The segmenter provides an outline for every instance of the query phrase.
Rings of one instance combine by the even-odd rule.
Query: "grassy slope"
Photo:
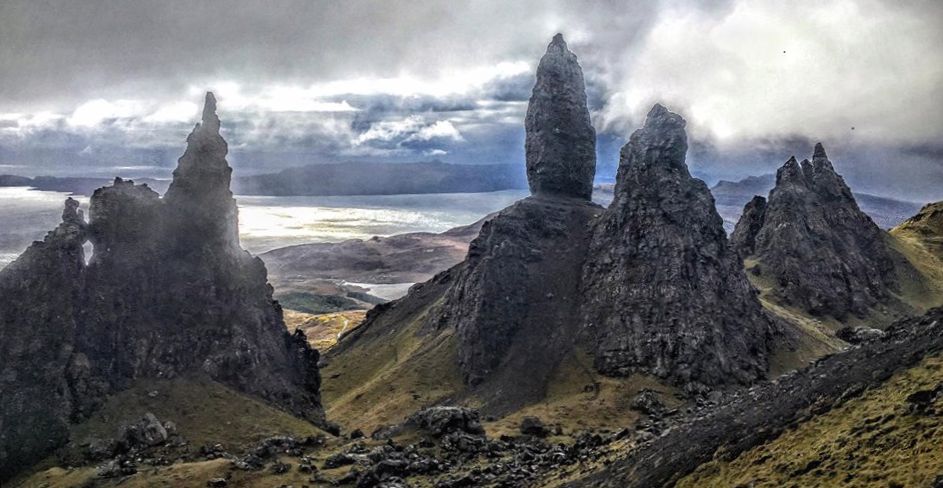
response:
[[[731,461],[715,460],[702,466],[678,484],[679,488],[709,486],[793,487],[842,486],[906,487],[929,486],[937,475],[943,474],[943,451],[939,443],[943,435],[943,415],[917,415],[909,412],[905,397],[919,390],[931,390],[943,382],[943,357],[926,358],[918,367],[899,373],[881,387],[870,391],[836,409],[805,422],[770,442],[745,453]],[[933,405],[938,410],[943,410],[943,400],[939,399]]]
[[[284,314],[284,320],[289,331],[293,332],[300,327],[304,331],[310,344],[323,354],[335,345],[340,335],[358,327],[364,319],[365,311],[361,310],[321,314],[312,314],[285,309]]]
[[[412,321],[368,339],[360,340],[342,354],[329,358],[322,372],[322,395],[328,418],[350,430],[358,428],[367,433],[380,426],[399,423],[416,410],[436,403],[455,394],[462,389],[454,342],[451,332],[419,336],[424,311],[412,317]]]
[[[219,384],[202,378],[167,380],[141,380],[130,389],[113,396],[89,419],[72,427],[71,438],[77,445],[90,438],[104,439],[117,436],[117,427],[125,422],[135,421],[148,412],[154,413],[162,421],[170,420],[176,424],[179,432],[194,449],[207,444],[221,443],[232,452],[239,453],[241,449],[268,437],[280,434],[298,436],[323,434],[319,429],[307,422]],[[228,461],[213,461],[175,465],[174,468],[147,469],[125,482],[122,486],[204,486],[207,479],[214,477],[220,469],[228,469]],[[56,463],[55,458],[51,458],[38,466],[39,472],[21,482],[26,486],[80,486],[87,480],[95,477],[95,467],[87,467],[70,470],[59,468],[44,469]]]
[[[782,347],[774,353],[771,362],[771,377],[796,369],[821,356],[842,349],[846,344],[834,336],[837,330],[845,326],[863,326],[882,328],[905,316],[921,314],[934,307],[943,305],[943,253],[939,252],[939,237],[933,237],[907,226],[903,225],[890,231],[886,238],[895,260],[895,267],[901,291],[896,295],[899,304],[876,308],[868,317],[862,318],[851,316],[842,322],[830,317],[812,317],[800,310],[780,303],[776,298],[775,285],[769,278],[755,275],[748,270],[757,263],[750,259],[744,260],[748,278],[760,293],[760,301],[768,311],[794,325],[798,333],[795,343]]]

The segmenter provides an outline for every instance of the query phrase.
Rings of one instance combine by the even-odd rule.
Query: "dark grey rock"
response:
[[[885,334],[882,330],[861,326],[847,326],[840,329],[836,332],[836,337],[851,344],[858,344],[882,338]]]
[[[678,420],[669,431],[637,448],[628,450],[603,470],[572,482],[567,486],[605,488],[609,487],[632,488],[671,486],[702,464],[720,456],[726,459],[734,459],[742,453],[767,442],[815,415],[827,412],[873,387],[880,385],[900,371],[918,364],[925,357],[937,355],[943,346],[943,308],[936,308],[921,317],[905,319],[888,328],[886,337],[827,357],[795,373],[730,394],[719,406],[705,411],[695,411]],[[943,390],[942,385],[932,392],[920,394],[910,409],[918,411]]]
[[[539,417],[527,416],[522,419],[519,430],[522,434],[537,437],[545,437],[549,435],[549,431],[544,423]]]
[[[665,415],[668,410],[655,391],[648,389],[642,389],[632,400],[630,406],[632,409],[640,412],[654,418],[659,418]]]
[[[408,419],[407,424],[423,430],[436,437],[440,437],[453,432],[463,432],[475,435],[481,435],[485,433],[481,425],[479,411],[463,407],[438,406],[428,408],[415,413]]]
[[[836,173],[820,142],[815,147],[812,161],[790,158],[777,172],[776,185],[770,193],[763,212],[759,214],[753,202],[749,203],[730,241],[742,255],[758,262],[763,274],[777,284],[776,296],[783,304],[795,306],[813,315],[829,315],[841,320],[850,314],[864,317],[875,305],[893,302],[893,293],[897,288],[893,262],[884,240],[884,232],[861,210],[841,176]]]
[[[148,412],[140,420],[134,423],[122,425],[119,429],[117,437],[120,449],[126,451],[138,448],[144,448],[156,446],[162,444],[167,441],[169,435],[166,429],[153,413]]]
[[[587,200],[591,198],[596,161],[595,148],[595,131],[590,120],[582,71],[575,55],[569,51],[561,34],[556,34],[549,45],[537,68],[537,79],[529,103],[525,121],[527,174],[531,194],[548,194],[575,197]]]
[[[189,136],[187,149],[174,174],[174,180],[164,199],[146,186],[116,178],[113,185],[96,190],[90,200],[90,221],[86,224],[73,199],[67,199],[62,224],[0,273],[0,391],[0,480],[33,463],[66,441],[67,424],[88,417],[108,395],[126,388],[140,378],[171,378],[202,373],[239,391],[256,396],[294,414],[329,428],[320,405],[318,355],[308,344],[303,332],[288,334],[261,261],[242,250],[238,242],[236,205],[229,188],[231,169],[226,160],[226,144],[220,135],[213,95],[208,93],[202,121]],[[95,250],[87,266],[81,246],[91,240]]]
[[[767,203],[764,197],[757,195],[752,198],[746,205],[740,218],[734,230],[730,236],[730,246],[739,252],[743,255],[748,256],[754,252],[756,235],[762,227],[765,219],[766,205]]]
[[[730,247],[707,185],[691,176],[685,163],[687,144],[684,119],[657,104],[650,111],[643,127],[633,133],[628,143],[622,149],[613,202],[596,225],[583,276],[583,314],[586,326],[595,336],[595,366],[601,373],[618,376],[644,371],[678,384],[700,383],[706,385],[750,383],[766,373],[768,353],[777,328],[763,310],[743,270],[739,256]]]

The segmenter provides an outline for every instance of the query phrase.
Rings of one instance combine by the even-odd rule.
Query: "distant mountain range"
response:
[[[527,188],[524,172],[517,165],[499,164],[450,164],[437,161],[407,163],[355,162],[316,164],[287,169],[274,173],[237,177],[232,180],[234,194],[249,195],[290,196],[376,195],[475,192],[485,192]],[[96,189],[109,184],[111,180],[106,178],[41,176],[33,178],[13,175],[0,175],[0,187],[29,186],[41,190],[90,195]],[[161,194],[166,190],[170,180],[144,178],[135,179],[135,183],[144,183]]]
[[[519,166],[499,164],[465,165],[432,162],[398,163],[355,162],[311,165],[283,170],[278,173],[239,177],[233,181],[234,190],[237,194],[250,195],[292,196],[414,194],[430,193],[483,192],[527,188],[524,174]]]
[[[775,185],[775,174],[769,174],[757,176],[750,176],[738,181],[731,181],[721,180],[711,188],[718,212],[724,220],[725,228],[731,232],[746,204],[755,195],[766,196]],[[900,200],[863,193],[854,192],[854,196],[861,210],[868,214],[881,229],[889,229],[899,224],[919,211],[921,207],[921,203]]]
[[[56,191],[80,195],[90,195],[97,189],[111,184],[112,179],[91,177],[70,177],[38,176],[33,178],[13,175],[0,175],[0,187],[20,187],[25,186],[45,191]],[[169,185],[170,180],[148,178],[134,179],[137,184],[145,184],[159,193],[164,193]]]

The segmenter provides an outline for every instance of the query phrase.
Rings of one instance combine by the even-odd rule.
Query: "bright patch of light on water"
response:
[[[367,239],[373,236],[386,236],[410,232],[441,232],[454,227],[472,223],[490,213],[501,209],[527,195],[522,190],[484,193],[322,197],[272,197],[238,196],[241,240],[244,248],[256,253],[288,245],[316,242],[335,242],[351,239]]]
[[[65,200],[70,194],[59,192],[34,190],[27,187],[0,187],[0,269],[11,262],[35,240],[42,240],[46,233],[56,227],[60,222]],[[88,198],[83,196],[72,196],[81,203],[81,209],[88,210]]]
[[[255,254],[283,246],[315,242],[335,242],[354,238],[367,239],[373,236],[386,236],[410,232],[440,232],[457,226],[470,224],[490,213],[497,211],[526,196],[527,191],[502,191],[486,193],[317,197],[283,197],[237,196],[242,246]],[[61,192],[39,191],[24,187],[0,187],[0,268],[11,262],[35,240],[40,240],[60,223],[64,201],[69,195]],[[89,197],[73,196],[87,213]]]

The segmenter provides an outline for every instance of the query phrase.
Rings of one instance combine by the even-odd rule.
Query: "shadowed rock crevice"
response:
[[[86,225],[73,199],[67,200],[62,224],[41,242],[34,243],[20,258],[0,272],[0,288],[5,299],[0,307],[0,389],[5,392],[0,404],[0,477],[31,464],[66,440],[68,423],[88,417],[109,394],[130,387],[138,378],[172,378],[202,374],[323,426],[325,422],[319,395],[318,351],[311,349],[302,334],[291,335],[286,331],[280,306],[274,301],[263,263],[238,247],[236,204],[229,189],[231,169],[225,159],[227,145],[220,135],[214,97],[208,93],[202,121],[188,137],[188,147],[174,173],[174,181],[164,199],[146,186],[116,178],[113,185],[96,190],[90,201],[90,220]],[[96,250],[89,264],[85,266],[82,245],[89,239]]]

